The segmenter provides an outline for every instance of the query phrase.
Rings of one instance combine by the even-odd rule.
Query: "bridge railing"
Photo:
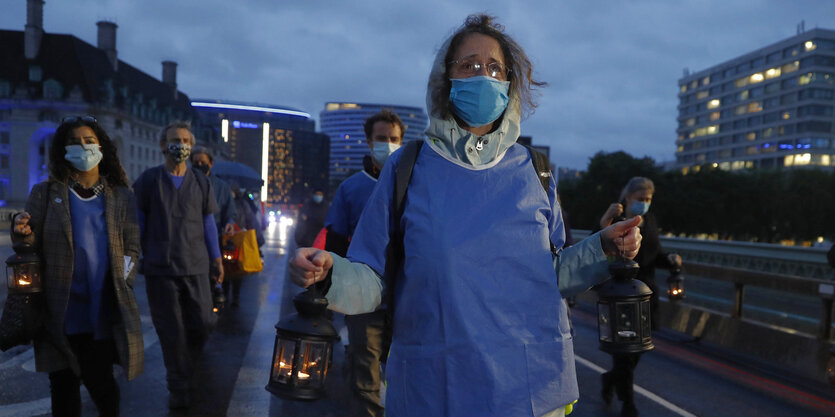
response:
[[[734,287],[733,306],[731,310],[731,318],[742,318],[744,310],[745,290],[747,286],[755,286],[787,293],[818,298],[821,304],[821,310],[817,336],[819,340],[827,341],[832,337],[833,303],[835,296],[835,272],[825,259],[828,248],[816,247],[801,247],[745,242],[722,241],[669,237],[662,237],[661,242],[665,251],[678,253],[682,256],[687,274],[732,283]],[[572,230],[573,236],[578,240],[589,236],[589,230]]]

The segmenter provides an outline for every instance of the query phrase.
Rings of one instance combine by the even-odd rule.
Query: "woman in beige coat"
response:
[[[143,344],[138,308],[133,288],[139,251],[139,232],[136,216],[136,204],[113,143],[92,116],[66,118],[58,128],[49,152],[49,180],[34,186],[29,196],[25,211],[14,216],[12,238],[13,242],[26,241],[34,244],[42,260],[43,282],[47,313],[45,330],[33,341],[37,371],[49,373],[53,416],[77,416],[81,414],[80,382],[84,383],[101,415],[110,416],[119,414],[119,388],[112,374],[112,363],[120,363],[129,379],[134,379],[143,369]]]

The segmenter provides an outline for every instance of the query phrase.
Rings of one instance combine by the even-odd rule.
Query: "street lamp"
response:
[[[597,290],[599,296],[598,305],[599,348],[611,354],[640,353],[654,349],[651,338],[650,303],[650,296],[652,292],[648,286],[635,278],[640,267],[635,261],[621,259],[610,264],[609,269],[612,278],[598,285]]]
[[[6,260],[6,271],[8,294],[0,322],[0,350],[4,351],[15,346],[29,343],[41,327],[43,319],[42,314],[45,310],[42,292],[41,267],[40,259],[32,245],[21,241],[13,246],[15,253]]]
[[[686,297],[684,290],[684,283],[685,279],[681,273],[682,269],[681,266],[676,266],[671,268],[670,275],[667,279],[668,289],[668,299],[671,301],[675,301],[680,300]]]
[[[270,378],[266,388],[271,393],[283,398],[295,400],[314,400],[324,396],[324,386],[333,344],[338,335],[334,327],[325,315],[328,303],[316,288],[312,288],[294,297],[293,302],[298,313],[287,316],[276,324],[276,336]]]

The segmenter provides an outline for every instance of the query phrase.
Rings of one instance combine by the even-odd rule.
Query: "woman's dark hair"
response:
[[[454,114],[449,98],[451,83],[449,78],[450,70],[450,62],[455,59],[455,52],[468,35],[477,33],[486,35],[495,39],[499,44],[505,59],[504,63],[508,71],[507,77],[510,82],[509,91],[509,96],[518,98],[523,116],[527,116],[534,111],[537,106],[534,96],[534,88],[547,85],[547,83],[532,79],[532,64],[523,49],[508,35],[504,33],[504,27],[498,23],[494,23],[495,17],[484,14],[467,16],[464,24],[451,36],[444,60],[444,74],[439,74],[444,80],[430,80],[430,87],[435,86],[431,94],[432,104],[442,118],[449,118]]]
[[[74,121],[62,123],[55,132],[49,153],[49,172],[51,179],[64,183],[68,182],[74,172],[78,171],[65,159],[66,152],[65,147],[68,143],[74,129],[84,126],[91,128],[98,139],[103,157],[98,166],[100,176],[104,177],[109,186],[128,186],[128,181],[125,172],[120,163],[116,146],[101,126],[96,122],[78,119]]]

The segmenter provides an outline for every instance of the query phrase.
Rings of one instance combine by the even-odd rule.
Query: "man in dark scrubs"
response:
[[[144,171],[133,185],[138,205],[147,293],[152,319],[160,341],[167,373],[170,408],[187,408],[189,404],[189,382],[192,374],[195,355],[200,353],[207,339],[212,307],[209,273],[220,283],[223,279],[223,269],[214,214],[218,209],[210,182],[205,175],[188,167],[186,161],[195,142],[189,123],[176,121],[169,124],[162,132],[159,143],[165,158],[164,164]]]

